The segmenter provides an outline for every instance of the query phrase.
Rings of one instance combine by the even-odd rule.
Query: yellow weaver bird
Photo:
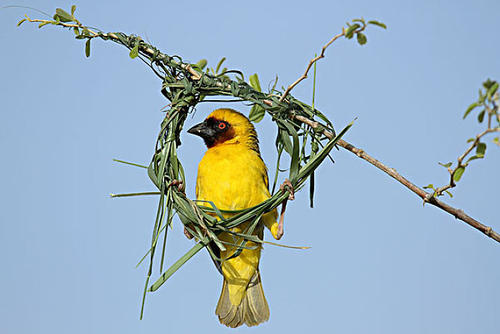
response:
[[[240,210],[254,206],[269,198],[267,169],[260,155],[257,134],[252,124],[243,114],[231,109],[216,109],[203,122],[192,127],[188,132],[200,136],[204,141],[208,149],[199,164],[196,188],[196,195],[198,200],[212,201],[220,210]],[[242,325],[253,326],[269,320],[269,308],[263,290],[259,270],[259,263],[262,245],[248,241],[245,246],[253,249],[243,249],[239,256],[230,259],[243,239],[228,233],[223,233],[218,236],[227,249],[219,254],[222,263],[216,263],[224,278],[222,290],[215,312],[222,324],[234,328]],[[263,239],[263,225],[269,228],[274,238],[279,240],[283,232],[277,221],[277,213],[276,209],[263,215],[253,234]],[[234,228],[234,232],[244,232],[250,222],[245,222]]]

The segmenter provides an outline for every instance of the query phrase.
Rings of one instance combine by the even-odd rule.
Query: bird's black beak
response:
[[[187,132],[195,135],[199,136],[204,139],[207,140],[213,139],[216,135],[216,133],[214,129],[206,124],[206,122],[202,122],[190,128]]]

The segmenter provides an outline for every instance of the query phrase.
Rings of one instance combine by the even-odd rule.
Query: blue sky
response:
[[[110,42],[94,41],[90,59],[84,57],[84,44],[62,28],[25,25],[16,29],[16,22],[26,13],[35,18],[40,14],[24,9],[0,9],[1,60],[0,163],[0,248],[3,260],[0,281],[0,333],[167,333],[232,332],[219,324],[214,313],[222,281],[205,251],[196,255],[157,292],[148,297],[144,320],[138,320],[145,269],[133,267],[148,248],[156,207],[156,198],[109,199],[109,193],[154,190],[144,170],[113,163],[113,157],[145,164],[149,163],[166,101],[159,92],[161,83],[141,61],[129,59],[127,50]],[[25,5],[53,13],[56,7],[68,8],[76,2],[79,20],[105,30],[139,34],[166,53],[179,55],[191,63],[205,57],[213,67],[224,56],[228,67],[242,70],[247,75],[258,73],[263,87],[278,75],[280,87],[290,84],[302,73],[309,59],[351,18],[379,19],[388,25],[387,31],[374,27],[367,30],[368,45],[361,47],[352,41],[340,40],[327,50],[327,57],[318,64],[316,104],[340,129],[355,117],[359,118],[345,138],[403,174],[418,185],[447,183],[447,173],[437,162],[453,161],[466,149],[466,140],[482,130],[473,117],[462,121],[463,110],[477,98],[477,91],[486,77],[499,80],[498,1],[386,1],[192,2],[151,1],[140,5],[137,1],[1,1],[1,5]],[[500,245],[440,210],[425,205],[415,195],[373,167],[345,151],[334,152],[335,165],[327,161],[318,170],[315,209],[309,209],[306,190],[287,209],[285,244],[312,246],[301,251],[265,246],[261,263],[263,285],[271,310],[270,322],[255,328],[241,328],[237,332],[272,333],[498,333],[496,322],[500,309]],[[498,171],[500,151],[489,139],[485,160],[473,162],[448,202],[498,231]],[[205,149],[200,139],[182,132],[181,157],[188,177],[187,194],[193,197],[197,165]],[[275,129],[267,116],[257,127],[264,159],[272,171],[276,157],[274,150]],[[167,244],[167,256],[170,264],[193,245],[183,237],[181,222],[176,222]],[[201,121],[217,104],[204,103],[186,123],[186,127]],[[309,78],[294,90],[294,96],[310,102],[312,83]],[[244,105],[232,106],[248,113]]]

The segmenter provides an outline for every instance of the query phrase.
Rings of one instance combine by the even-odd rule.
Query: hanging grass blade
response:
[[[161,192],[139,192],[137,193],[127,193],[117,194],[111,193],[110,196],[112,198],[128,197],[139,196],[158,195],[161,195]]]
[[[125,164],[134,166],[143,168],[147,169],[149,167],[147,166],[135,163],[125,161],[117,159],[113,159],[113,161]]]
[[[170,188],[167,194],[167,218],[163,230],[164,228],[164,236],[162,248],[162,252],[160,264],[160,272],[163,271],[163,266],[165,255],[166,246],[168,231],[168,226],[170,226],[173,217],[172,198],[172,191]],[[159,234],[161,234],[162,230],[163,229],[160,229]]]
[[[354,121],[353,121],[340,132],[337,136],[332,139],[312,158],[304,165],[299,173],[299,178],[303,182],[319,165],[328,155],[331,150],[335,145],[350,128],[353,125]]]
[[[291,136],[293,141],[292,148],[290,155],[291,156],[290,169],[289,178],[292,182],[296,179],[300,165],[300,145],[297,132],[289,123],[279,120],[279,121],[286,129],[287,133]]]
[[[143,319],[144,309],[146,297],[147,289],[149,282],[150,277],[149,275],[146,279],[146,281],[144,287],[142,299],[141,306],[140,316],[140,320],[142,320]]]
[[[275,192],[276,186],[280,168],[280,161],[284,146],[283,145],[279,145],[278,152],[276,168],[273,184],[271,194],[274,194]]]
[[[293,249],[306,250],[312,248],[309,246],[293,246],[281,244],[273,242],[267,241],[261,241],[261,243],[279,247]]]
[[[313,171],[310,176],[309,180],[309,184],[310,186],[309,191],[310,207],[313,208],[314,195],[315,179],[315,172]]]
[[[148,291],[153,292],[155,291],[169,279],[178,269],[192,257],[202,249],[208,245],[209,241],[208,237],[206,237],[196,244],[186,253],[179,259],[161,275],[159,279],[152,284]]]

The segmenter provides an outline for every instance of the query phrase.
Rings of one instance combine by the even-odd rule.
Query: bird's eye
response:
[[[222,122],[221,121],[218,125],[218,128],[222,130],[226,128],[226,123]]]

